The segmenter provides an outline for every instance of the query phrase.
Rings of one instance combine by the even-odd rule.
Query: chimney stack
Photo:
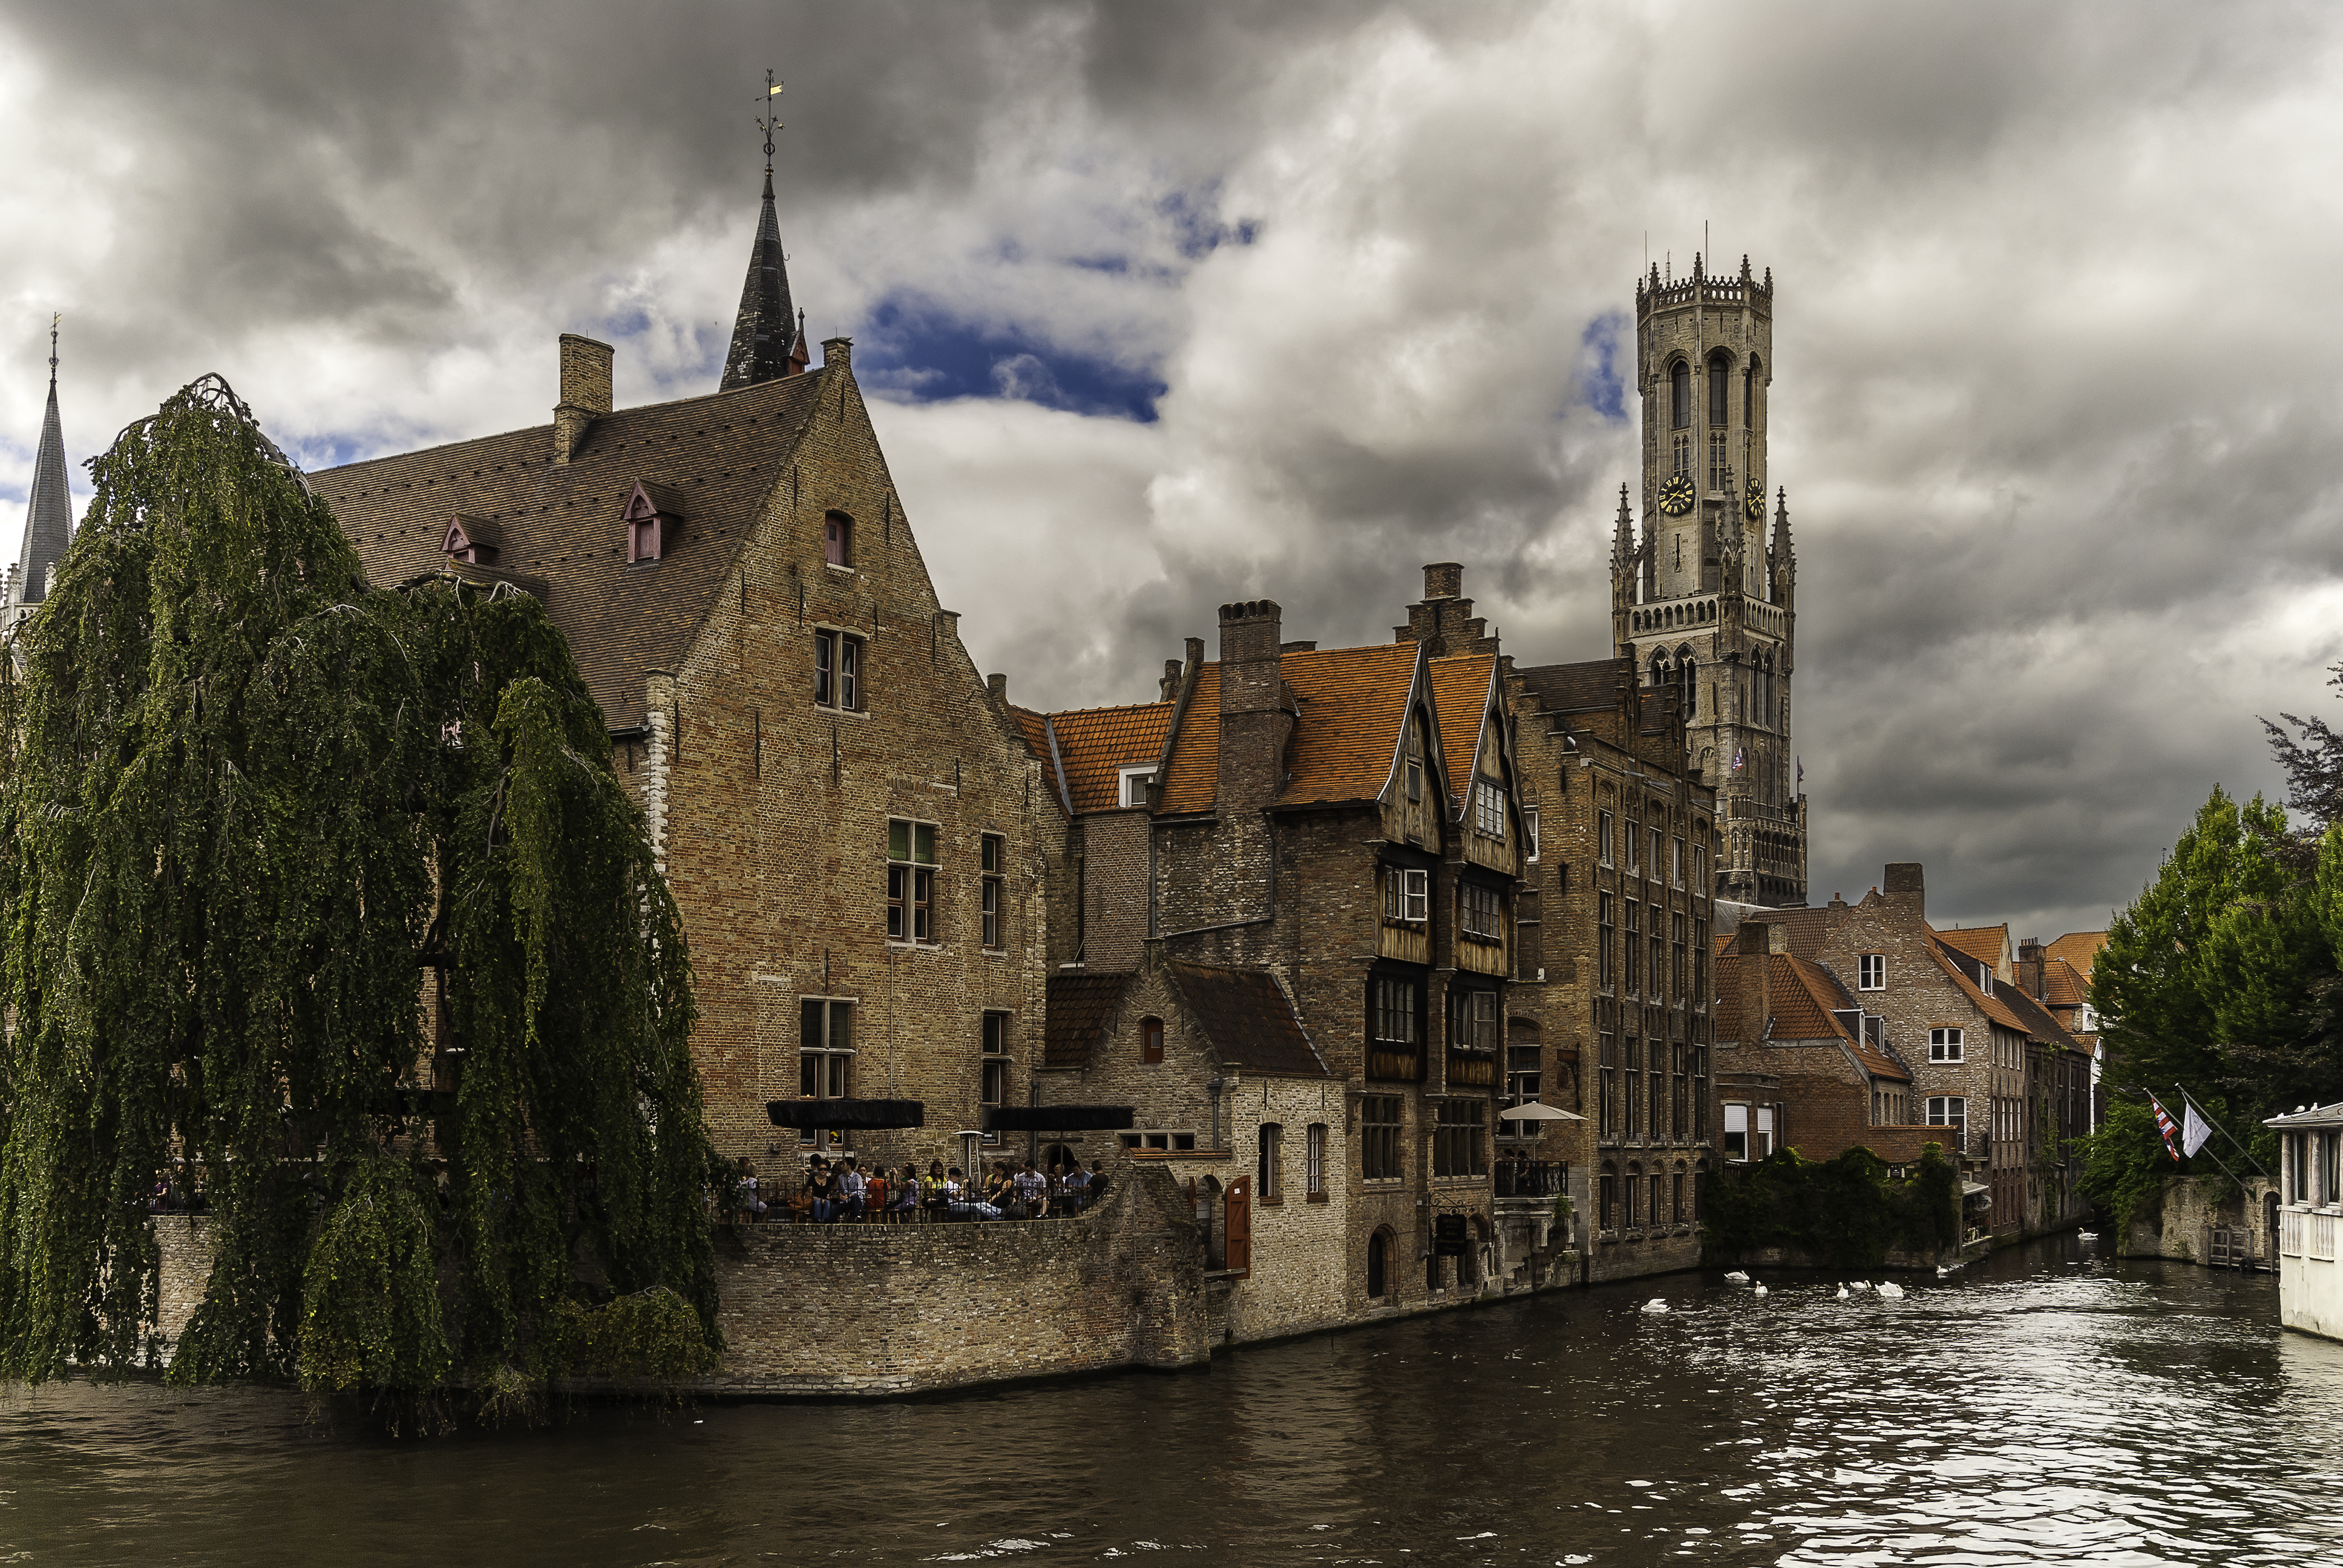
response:
[[[1177,696],[1182,675],[1182,665],[1180,659],[1171,658],[1164,661],[1164,667],[1159,687],[1159,701],[1172,701]]]
[[[988,695],[994,707],[1005,714],[1009,709],[1007,688],[1008,678],[1005,673],[993,673],[987,677]]]
[[[1886,864],[1881,890],[1887,902],[1910,909],[1915,919],[1925,922],[1925,890],[1922,863],[1914,862]]]
[[[582,444],[594,419],[613,410],[612,376],[614,351],[610,345],[573,334],[563,334],[558,337],[560,399],[554,410],[555,463],[567,465]]]
[[[1217,796],[1221,809],[1238,811],[1262,810],[1274,802],[1283,789],[1285,749],[1293,721],[1286,705],[1281,653],[1282,610],[1275,601],[1264,599],[1227,604],[1220,608],[1220,728]]]
[[[1745,920],[1736,934],[1734,950],[1739,960],[1736,978],[1740,1013],[1737,1028],[1739,1044],[1745,1047],[1764,1042],[1767,1035],[1767,1022],[1772,1016],[1770,1001],[1771,957],[1777,951],[1786,951],[1787,930],[1773,922]]]
[[[1460,598],[1463,568],[1459,562],[1427,563],[1423,568],[1424,584],[1423,597],[1426,601]]]
[[[2045,949],[2037,939],[2023,939],[2018,945],[2016,979],[2021,990],[2038,1000],[2045,998]]]

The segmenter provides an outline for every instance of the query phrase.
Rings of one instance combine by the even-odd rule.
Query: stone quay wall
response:
[[[2278,1192],[2274,1183],[2250,1177],[2240,1186],[2223,1177],[2167,1177],[2161,1204],[2144,1203],[2135,1213],[2127,1234],[2122,1238],[2121,1255],[2156,1257],[2204,1264],[2209,1262],[2210,1233],[2215,1226],[2250,1230],[2250,1253],[2258,1267],[2276,1268],[2277,1250],[2270,1220],[2270,1200]]]

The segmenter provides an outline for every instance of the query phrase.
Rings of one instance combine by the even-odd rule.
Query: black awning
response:
[[[987,1107],[982,1112],[982,1131],[986,1132],[1021,1131],[1051,1132],[1129,1130],[1135,1125],[1134,1107],[1101,1105],[1046,1105],[1028,1107]]]
[[[840,1098],[778,1100],[767,1102],[768,1114],[774,1126],[804,1130],[871,1130],[916,1129],[924,1127],[924,1104],[919,1101]]]

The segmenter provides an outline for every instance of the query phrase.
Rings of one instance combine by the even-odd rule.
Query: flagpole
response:
[[[2273,1180],[2261,1167],[2251,1151],[2241,1143],[2196,1101],[2184,1086],[2175,1084],[2173,1089],[2183,1098],[2185,1102],[2194,1108],[2207,1122],[2232,1142],[2253,1166],[2264,1181]]]

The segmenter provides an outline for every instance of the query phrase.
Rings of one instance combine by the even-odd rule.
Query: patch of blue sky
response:
[[[1189,260],[1198,260],[1226,245],[1251,246],[1259,237],[1260,220],[1248,218],[1231,224],[1222,220],[1219,212],[1219,184],[1215,180],[1193,191],[1175,191],[1158,200],[1157,210],[1170,224],[1179,253]]]
[[[1078,413],[1153,422],[1158,400],[1167,389],[1152,365],[1134,366],[1063,347],[1011,323],[980,324],[968,321],[934,301],[913,295],[894,295],[878,301],[865,317],[856,349],[856,378],[876,392],[914,403],[968,397],[1008,397]]]
[[[1591,319],[1582,332],[1578,377],[1579,388],[1588,406],[1607,421],[1624,423],[1626,417],[1624,372],[1621,367],[1624,335],[1630,327],[1624,312],[1611,311]]]

